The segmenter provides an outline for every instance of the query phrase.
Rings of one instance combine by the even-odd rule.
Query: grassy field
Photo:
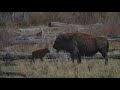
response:
[[[107,65],[103,64],[106,62],[102,58],[98,59],[93,58],[89,60],[84,58],[83,60],[82,58],[82,63],[78,65],[77,63],[73,64],[72,61],[67,61],[67,58],[64,58],[65,54],[64,53],[63,57],[55,59],[56,60],[50,60],[46,58],[44,62],[40,62],[40,60],[38,60],[34,63],[31,64],[29,58],[28,60],[22,59],[16,60],[12,62],[16,65],[11,65],[5,66],[3,61],[0,60],[0,71],[9,72],[18,72],[26,75],[28,79],[29,78],[118,78],[116,77],[120,78],[120,59],[115,59],[109,58],[109,64]],[[52,47],[52,45],[57,35],[61,33],[72,32],[84,32],[99,36],[107,36],[105,37],[112,36],[116,36],[120,34],[119,25],[117,26],[115,22],[115,26],[111,24],[99,25],[100,24],[93,26],[95,25],[81,25],[72,22],[74,18],[70,19],[68,17],[67,21],[65,18],[69,16],[67,16],[62,18],[60,21],[65,19],[66,21],[64,22],[71,22],[65,26],[66,25],[59,24],[57,27],[53,25],[53,27],[49,27],[46,25],[49,21],[52,21],[52,18],[49,20],[49,15],[50,14],[46,15],[48,13],[39,16],[39,13],[35,14],[34,15],[30,23],[36,24],[33,27],[32,25],[26,28],[22,28],[23,31],[22,34],[24,31],[29,35],[34,35],[43,30],[43,36],[42,41],[45,41],[40,44],[21,44],[10,46],[9,47],[8,40],[18,36],[18,31],[20,34],[20,30],[21,28],[15,24],[14,26],[12,22],[11,25],[6,25],[5,29],[1,27],[0,30],[0,51],[3,52],[14,52],[15,54],[18,53],[26,53],[30,54],[33,52],[31,51],[37,50],[43,48],[47,45],[49,46],[49,49],[55,53]],[[109,45],[110,45],[109,50],[110,53],[109,56],[120,57],[120,42],[110,42]],[[0,78],[23,78],[25,77],[11,75],[13,76],[8,76],[4,75],[6,76],[0,76]],[[88,21],[86,22],[90,21],[88,16],[88,18],[84,20]],[[44,26],[43,20],[46,24]],[[53,21],[57,21],[57,19],[53,20]],[[110,20],[111,20],[112,17],[110,17]],[[109,21],[109,22],[113,22],[113,21]],[[83,16],[85,16],[84,13]],[[78,20],[77,17],[76,20]],[[40,23],[41,21],[42,23],[42,24]],[[42,16],[42,20],[41,18]],[[58,63],[57,61],[58,59]]]
[[[95,59],[94,57],[91,59],[84,58],[82,59],[82,63],[78,65],[77,63],[73,64],[71,60],[69,61],[67,61],[67,58],[62,58],[65,57],[65,54],[63,54],[63,57],[55,59],[49,59],[45,58],[44,61],[45,62],[40,62],[40,61],[38,58],[35,63],[30,63],[30,59],[26,60],[27,59],[16,60],[11,63],[13,63],[16,65],[11,65],[5,66],[3,61],[0,61],[1,63],[1,71],[8,72],[19,72],[26,75],[28,79],[29,78],[120,78],[120,59],[115,59],[109,58],[109,64],[106,66],[104,63],[104,59]],[[29,45],[29,47],[25,45],[24,46],[20,46],[12,49],[17,51],[16,52],[20,50],[21,51],[23,50],[25,52],[32,51],[33,48],[38,49],[39,46],[36,45],[32,46]],[[113,42],[109,44],[111,45],[110,46],[109,50],[113,50],[114,49],[119,50],[120,48],[120,43],[118,42]],[[4,75],[6,76],[0,76],[0,78],[25,78],[21,76],[17,76],[11,75],[13,76],[8,76]],[[120,56],[120,51],[118,52],[110,52],[109,57],[111,56],[115,56],[116,57]],[[58,59],[58,63],[57,61]],[[17,49],[19,50],[16,50]]]
[[[103,59],[97,60],[93,59],[89,60],[83,59],[82,63],[78,65],[77,63],[74,64],[70,61],[64,60],[60,60],[57,62],[53,61],[53,62],[48,61],[50,60],[45,60],[45,62],[41,62],[38,60],[34,63],[32,64],[28,61],[30,60],[24,60],[14,61],[15,65],[11,66],[2,66],[1,70],[3,71],[20,72],[27,75],[27,78],[119,78],[120,76],[120,63],[119,59],[111,59],[109,60],[109,64],[106,66]],[[24,77],[18,76],[1,76],[1,78],[22,78]]]
[[[104,63],[104,59],[94,59],[94,58],[89,60],[83,59],[81,64],[73,64],[72,61],[68,61],[61,57],[61,59],[59,58],[56,59],[56,61],[52,60],[51,61],[45,58],[45,62],[40,62],[40,60],[37,60],[36,63],[32,64],[31,65],[30,60],[25,60],[25,59],[13,61],[14,64],[15,62],[15,65],[8,66],[4,66],[4,63],[6,62],[0,61],[1,65],[0,71],[8,72],[19,72],[26,75],[28,79],[29,78],[115,78],[120,77],[120,59],[109,59],[109,63],[106,67]],[[31,45],[26,44],[26,45],[23,44],[11,47],[5,48],[7,52],[11,51],[15,53],[16,52],[23,52],[30,53],[34,50],[36,50],[44,47],[45,45],[45,43],[41,44]],[[46,41],[46,40],[50,41],[54,39],[52,38],[55,38],[55,33],[56,33],[63,29],[52,31],[55,28],[50,28],[49,32],[48,29],[45,31],[44,32],[46,36],[47,37],[43,40]],[[110,46],[109,50],[112,51],[113,49],[118,50],[120,49],[120,42],[109,42]],[[0,78],[23,78],[25,77],[17,76],[13,76],[15,75],[10,76],[6,76],[0,76]],[[113,55],[120,56],[120,52],[114,53],[116,52],[111,52],[112,57]],[[51,46],[53,45],[48,45]],[[58,63],[57,61],[58,59]]]

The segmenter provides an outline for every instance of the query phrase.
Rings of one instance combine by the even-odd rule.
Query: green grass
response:
[[[27,75],[27,78],[119,78],[120,76],[120,63],[119,59],[111,59],[110,58],[109,63],[106,67],[103,59],[97,60],[86,60],[84,59],[80,65],[79,63],[79,65],[75,63],[74,65],[71,61],[65,61],[67,60],[63,61],[53,62],[48,62],[47,60],[44,62],[40,62],[39,60],[34,64],[30,64],[29,61],[15,61],[16,65],[14,66],[2,66],[1,69],[3,71],[9,71],[20,72]],[[1,76],[1,78],[20,78],[20,76]]]

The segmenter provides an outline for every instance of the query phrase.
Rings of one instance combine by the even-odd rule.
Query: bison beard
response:
[[[109,45],[107,39],[104,37],[96,37],[89,34],[83,33],[66,33],[68,34],[64,34],[58,35],[58,37],[56,39],[54,44],[53,47],[55,49],[59,52],[61,50],[68,52],[69,52],[72,60],[74,63],[74,59],[77,59],[77,62],[80,63],[81,63],[81,56],[92,56],[96,54],[98,52],[100,52],[105,59],[105,64],[108,64],[108,60],[107,56]]]

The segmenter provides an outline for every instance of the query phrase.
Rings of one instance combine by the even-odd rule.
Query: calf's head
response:
[[[47,48],[45,48],[45,52],[48,53],[50,53],[50,50]]]

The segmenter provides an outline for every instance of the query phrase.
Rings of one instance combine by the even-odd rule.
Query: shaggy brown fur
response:
[[[51,52],[47,49],[49,48],[46,48],[38,50],[32,52],[32,59],[34,63],[36,61],[33,59],[37,59],[40,58],[41,60],[42,61],[43,61],[43,57],[48,53]]]
[[[81,56],[92,56],[96,54],[98,52],[100,52],[105,59],[105,64],[107,64],[108,63],[107,54],[109,46],[107,39],[104,37],[96,37],[92,35],[84,33],[68,33],[64,34],[58,35],[58,37],[57,37],[53,46],[53,48],[57,50],[58,53],[61,50],[69,52],[71,56],[72,61],[74,62],[75,57],[76,58],[80,58],[77,60],[79,64],[80,62],[81,64]]]

